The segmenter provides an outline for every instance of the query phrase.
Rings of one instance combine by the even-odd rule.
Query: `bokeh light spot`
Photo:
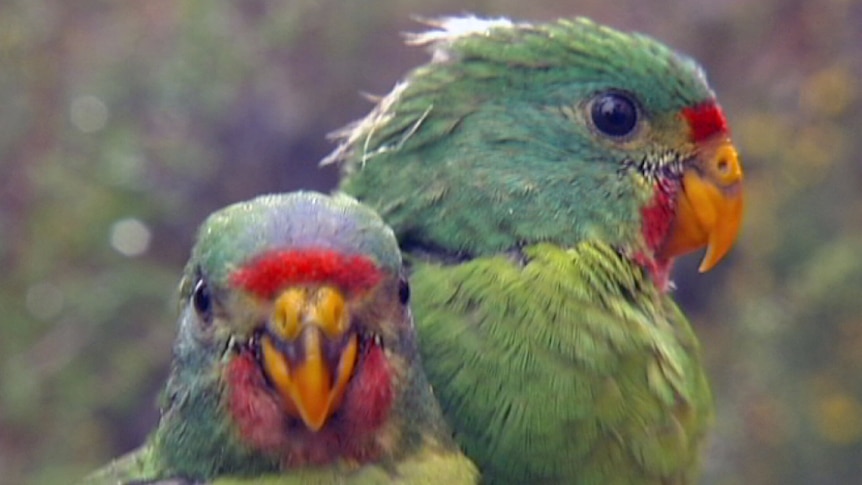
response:
[[[802,107],[809,112],[821,117],[836,117],[841,115],[851,106],[855,99],[857,89],[854,75],[847,66],[837,65],[822,70],[807,79],[800,93]]]
[[[862,440],[862,405],[852,396],[839,391],[819,398],[817,404],[815,417],[818,431],[827,441],[841,445],[851,444]]]
[[[70,107],[70,118],[73,125],[83,133],[94,133],[104,128],[107,122],[109,113],[107,107],[103,101],[96,96],[88,95],[81,95],[72,100]]]
[[[112,225],[110,236],[110,243],[113,248],[120,253],[126,256],[131,257],[139,256],[147,251],[149,247],[151,238],[151,231],[144,223],[137,219],[133,218],[120,219]]]

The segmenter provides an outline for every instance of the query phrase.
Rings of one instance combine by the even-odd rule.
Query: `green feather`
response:
[[[584,243],[568,250],[546,244],[524,248],[524,262],[503,256],[479,258],[453,267],[417,261],[412,275],[415,315],[420,324],[421,349],[429,378],[435,384],[446,415],[465,451],[478,462],[490,483],[576,483],[611,483],[619,476],[636,483],[672,483],[692,479],[698,460],[698,443],[702,442],[711,413],[711,397],[705,376],[700,369],[698,344],[686,321],[668,296],[659,291],[642,272],[606,245]]]
[[[442,19],[437,30],[412,37],[412,43],[431,46],[433,61],[412,71],[367,117],[337,133],[342,143],[326,160],[343,164],[341,189],[375,208],[394,230],[411,263],[415,313],[426,371],[462,447],[479,465],[486,483],[692,483],[695,479],[713,405],[694,334],[667,292],[666,280],[649,264],[656,261],[655,249],[644,235],[644,211],[658,195],[658,178],[679,175],[685,162],[698,154],[682,110],[715,100],[699,66],[649,37],[619,32],[582,18],[537,25],[470,19]],[[619,139],[603,135],[592,121],[590,107],[595,97],[610,92],[623,93],[638,106],[637,130]]]
[[[698,65],[648,37],[621,33],[583,19],[536,26],[519,24],[517,28],[491,25],[479,35],[418,35],[418,43],[432,43],[436,60],[413,71],[368,117],[338,133],[343,144],[326,160],[344,163],[343,189],[375,207],[403,240],[416,241],[452,252],[480,254],[504,250],[525,242],[552,241],[565,246],[593,238],[637,250],[644,244],[639,239],[640,209],[651,195],[637,172],[620,175],[621,166],[659,157],[679,148],[674,159],[682,158],[691,147],[668,146],[660,139],[648,136],[640,142],[622,146],[597,138],[582,116],[588,100],[597,92],[612,89],[636,94],[649,125],[644,130],[682,123],[678,113],[685,108],[714,98]]]

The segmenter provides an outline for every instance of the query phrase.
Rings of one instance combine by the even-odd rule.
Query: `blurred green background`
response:
[[[359,93],[385,94],[408,68],[426,60],[426,52],[404,46],[399,33],[423,29],[412,17],[471,12],[539,21],[582,14],[623,29],[648,33],[701,60],[730,120],[747,174],[747,212],[742,237],[728,259],[707,275],[696,274],[697,257],[685,258],[676,268],[677,295],[696,325],[714,384],[718,415],[703,482],[710,484],[843,484],[862,477],[862,157],[862,3],[858,0],[778,0],[544,1],[489,0],[485,1],[189,0],[4,0],[0,6],[0,354],[0,482],[11,484],[67,484],[106,460],[139,444],[157,420],[156,398],[167,370],[174,331],[174,290],[196,227],[206,214],[226,204],[266,192],[333,187],[336,171],[316,164],[332,147],[325,134],[363,115],[371,106]]]

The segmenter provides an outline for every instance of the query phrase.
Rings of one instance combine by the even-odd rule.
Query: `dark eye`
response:
[[[637,125],[638,117],[638,109],[634,101],[624,94],[612,92],[598,95],[592,102],[590,113],[592,121],[596,128],[604,134],[613,137],[622,137],[631,134]]]
[[[399,281],[399,286],[398,290],[399,296],[399,300],[402,305],[406,305],[408,303],[410,296],[410,289],[409,284],[405,278],[401,278]]]
[[[196,284],[192,296],[192,302],[198,315],[207,323],[211,320],[212,314],[212,298],[208,286],[204,280],[200,279]]]

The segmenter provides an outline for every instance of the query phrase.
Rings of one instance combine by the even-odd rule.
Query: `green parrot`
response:
[[[476,484],[478,473],[472,463],[458,451],[421,367],[409,304],[410,293],[394,234],[373,211],[344,195],[332,197],[310,192],[264,196],[228,207],[210,216],[202,226],[179,288],[179,328],[159,426],[143,446],[86,478],[84,483],[105,484],[130,483],[307,484],[437,483],[441,479],[453,484]]]
[[[486,483],[674,484],[695,482],[714,406],[695,335],[670,294],[669,272],[676,256],[706,247],[700,271],[709,270],[728,252],[737,235],[742,215],[742,169],[724,117],[699,65],[647,36],[623,33],[582,18],[539,25],[469,17],[438,20],[433,31],[410,37],[411,43],[430,46],[432,61],[414,70],[363,119],[335,134],[341,143],[325,161],[343,164],[341,189],[373,207],[394,230],[405,253],[414,292],[413,307],[425,370],[462,450],[477,463]]]

